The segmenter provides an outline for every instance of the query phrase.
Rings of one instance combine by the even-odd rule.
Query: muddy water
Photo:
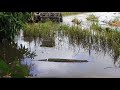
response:
[[[15,40],[18,44],[19,45],[21,44],[30,50],[35,52],[37,56],[33,59],[27,58],[21,63],[23,63],[28,65],[32,65],[30,72],[31,75],[35,77],[46,77],[71,78],[84,78],[88,77],[103,78],[115,78],[120,77],[119,58],[118,58],[116,63],[113,62],[115,61],[113,58],[107,51],[106,55],[102,50],[100,51],[91,50],[87,50],[80,45],[71,45],[69,42],[68,37],[61,37],[56,35],[53,42],[54,42],[54,45],[51,47],[40,46],[44,43],[39,39],[38,38],[34,40],[29,38],[27,39],[25,39],[23,35],[23,33],[22,29],[20,35],[16,36]],[[75,17],[81,20],[82,20],[82,26],[88,28],[89,24],[89,22],[85,19],[89,14],[93,14],[99,17],[99,24],[103,25],[108,27],[109,26],[101,21],[105,21],[104,20],[108,22],[110,20],[115,18],[113,17],[118,17],[120,16],[119,12],[98,12],[94,13],[90,12],[92,13],[85,13],[77,15],[67,16],[68,17],[63,17],[63,23],[66,24],[72,25],[72,24],[71,20]],[[56,62],[52,62],[38,61],[41,59],[47,59],[50,58],[54,58],[69,59],[73,59],[88,60],[88,62],[84,63],[74,63]]]

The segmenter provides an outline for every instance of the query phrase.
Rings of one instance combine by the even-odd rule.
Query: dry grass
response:
[[[117,22],[111,22],[108,24],[112,26],[116,26],[120,27],[120,21],[115,21]]]

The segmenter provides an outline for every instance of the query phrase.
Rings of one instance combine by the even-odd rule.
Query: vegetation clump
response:
[[[86,18],[88,21],[93,21],[98,22],[98,17],[96,17],[96,16],[92,14],[90,15]]]
[[[75,24],[80,25],[82,21],[78,20],[80,19],[75,18],[71,21]]]

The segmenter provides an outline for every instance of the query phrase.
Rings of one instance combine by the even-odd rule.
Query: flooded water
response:
[[[89,51],[84,48],[80,45],[81,46],[74,46],[70,45],[67,38],[56,38],[55,41],[55,46],[51,47],[41,47],[42,42],[38,39],[35,42],[34,40],[30,42],[28,41],[24,41],[24,39],[21,35],[19,38],[15,38],[18,40],[16,40],[19,46],[21,43],[24,47],[25,44],[25,47],[30,49],[30,50],[35,52],[37,56],[32,59],[28,58],[27,57],[23,63],[30,65],[32,64],[33,65],[31,70],[30,73],[32,76],[37,77],[51,77],[68,78],[75,78],[92,77],[120,77],[119,75],[120,73],[119,62],[116,64],[118,64],[117,67],[114,63],[114,59],[108,54],[103,53],[105,52],[98,52],[94,50],[91,50]],[[79,63],[57,62],[52,62],[38,61],[42,59],[47,59],[49,58],[53,58],[70,59],[75,59],[84,60],[88,60],[88,62]],[[58,40],[61,39],[61,41]]]
[[[71,21],[75,18],[76,18],[81,21],[82,21],[81,26],[84,28],[89,28],[91,24],[90,21],[89,22],[86,18],[90,15],[92,14],[96,16],[97,18],[98,16],[98,21],[99,25],[101,25],[103,27],[119,28],[120,27],[112,27],[108,25],[108,22],[115,19],[116,18],[120,18],[120,12],[90,12],[88,13],[84,13],[76,15],[67,16],[63,18],[63,22],[64,24],[73,25],[73,23]]]
[[[31,38],[26,38],[23,36],[23,32],[21,29],[20,35],[16,36],[15,41],[20,47],[21,43],[26,48],[35,53],[37,56],[34,57],[34,59],[26,58],[22,61],[23,64],[32,65],[31,69],[30,70],[30,75],[34,77],[40,77],[40,78],[44,77],[49,78],[47,77],[62,78],[119,78],[120,76],[120,68],[119,55],[116,56],[115,54],[110,54],[110,50],[106,45],[106,48],[103,44],[99,44],[95,43],[91,44],[91,47],[86,47],[91,43],[89,42],[79,41],[79,44],[73,44],[73,42],[70,42],[69,37],[65,36],[60,36],[56,35],[50,42],[47,42],[47,40],[42,40],[38,38],[35,39]],[[99,24],[108,27],[108,24],[101,22],[105,20],[107,22],[114,18],[115,17],[120,17],[120,13],[118,12],[92,12],[90,13],[83,13],[78,15],[74,15],[63,17],[63,23],[66,24],[72,25],[72,19],[77,18],[81,20],[82,20],[82,26],[84,27],[88,27],[90,22],[86,21],[86,17],[90,14],[93,14],[99,17]],[[38,60],[45,59],[49,59],[47,58],[52,58],[69,59],[88,60],[88,62],[77,63],[59,62],[54,62],[40,61]],[[49,44],[51,46],[45,46]],[[82,39],[85,40],[87,39]]]

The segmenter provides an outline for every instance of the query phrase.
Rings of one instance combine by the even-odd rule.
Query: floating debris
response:
[[[86,60],[81,60],[69,59],[59,59],[55,58],[57,59],[51,58],[47,60],[50,62],[89,62]]]
[[[114,67],[107,67],[103,69],[113,68]]]
[[[47,59],[42,59],[40,60],[36,60],[39,61],[47,61]]]
[[[31,61],[42,61],[55,62],[89,62],[86,60],[82,60],[70,59],[61,59],[57,58],[59,59],[55,58],[48,58],[50,59],[46,59],[34,60]]]

